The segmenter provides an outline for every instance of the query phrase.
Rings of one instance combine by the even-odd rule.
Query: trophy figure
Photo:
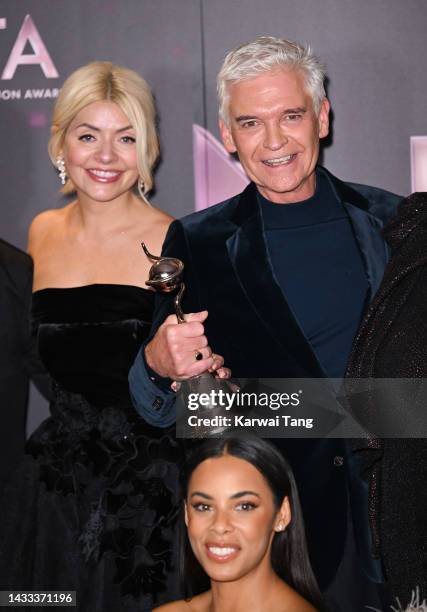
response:
[[[178,258],[155,256],[148,251],[146,245],[142,241],[141,245],[145,254],[150,261],[154,262],[149,272],[149,280],[145,283],[155,290],[164,293],[177,292],[174,298],[175,313],[179,324],[185,323],[185,318],[181,304],[185,289],[185,285],[183,281],[184,263]],[[208,371],[184,380],[179,380],[179,394],[185,405],[189,394],[209,393],[213,390],[224,390],[230,392],[231,387],[226,380],[221,380],[212,373]],[[219,430],[210,428],[190,432],[186,431],[192,435],[185,437],[203,437],[207,435],[216,435],[222,432],[223,428]],[[223,412],[222,408],[215,403],[204,407],[198,411],[199,415],[208,413],[212,416]],[[201,360],[204,356],[197,350],[195,356],[195,360]]]

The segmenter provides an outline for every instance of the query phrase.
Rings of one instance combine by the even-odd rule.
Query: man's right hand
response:
[[[158,329],[155,335],[145,348],[145,358],[149,367],[161,377],[167,377],[173,380],[181,380],[196,376],[207,370],[222,369],[223,360],[217,356],[213,357],[204,332],[204,322],[209,314],[206,310],[196,313],[185,314],[185,323],[178,324],[176,315],[169,315]],[[196,360],[197,351],[202,354],[203,359]]]

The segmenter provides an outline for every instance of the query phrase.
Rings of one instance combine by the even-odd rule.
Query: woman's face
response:
[[[138,178],[135,130],[131,126],[127,117],[115,102],[101,101],[92,103],[83,108],[74,118],[66,132],[62,153],[65,163],[66,172],[73,182],[78,193],[87,197],[92,200],[102,202],[112,201],[127,193],[134,185]]]
[[[212,580],[220,582],[234,581],[251,574],[264,570],[271,571],[270,555],[271,544],[275,531],[282,531],[290,521],[290,509],[287,497],[278,512],[275,506],[272,492],[267,482],[259,471],[247,461],[228,455],[217,458],[211,458],[204,461],[194,470],[189,483],[186,505],[186,521],[190,543],[197,559]]]

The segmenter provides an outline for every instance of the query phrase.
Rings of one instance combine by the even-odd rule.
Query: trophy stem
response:
[[[150,253],[147,248],[144,242],[141,242],[142,250],[143,248],[144,252],[148,258],[154,261],[159,261],[163,258],[162,257],[156,256]]]
[[[185,290],[185,283],[181,281],[180,285],[179,290],[174,299],[175,311],[177,317],[178,323],[184,323],[185,319],[183,311],[181,305],[182,298]]]

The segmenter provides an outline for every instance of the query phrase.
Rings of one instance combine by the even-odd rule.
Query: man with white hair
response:
[[[211,351],[221,354],[234,376],[260,378],[343,378],[353,339],[365,305],[371,300],[379,286],[387,260],[387,250],[380,229],[393,216],[400,197],[376,188],[342,182],[318,165],[320,139],[328,135],[330,106],[324,91],[324,68],[308,47],[282,39],[264,36],[233,50],[227,55],[218,76],[219,127],[227,152],[237,154],[251,182],[242,194],[171,224],[162,254],[181,259],[185,264],[187,288],[183,304],[188,321],[178,326],[170,297],[158,297],[151,340],[142,348],[130,373],[131,390],[136,408],[152,425],[166,426],[174,422],[174,398],[169,380],[189,378],[218,365]],[[338,610],[359,611],[366,605],[382,605],[380,589],[375,586],[382,581],[380,567],[370,556],[367,492],[344,440],[282,440],[280,445],[294,469],[301,497],[314,569],[321,587]]]

